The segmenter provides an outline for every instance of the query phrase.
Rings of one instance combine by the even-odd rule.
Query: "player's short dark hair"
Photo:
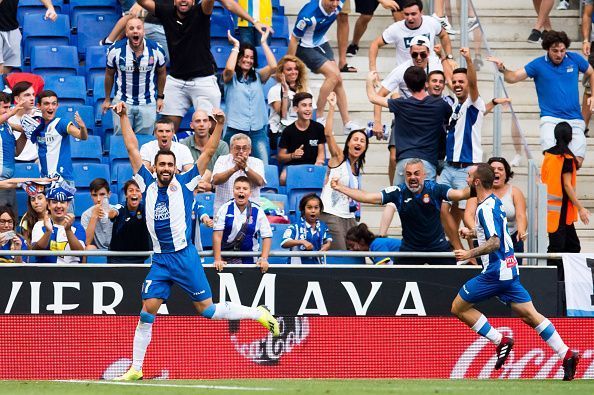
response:
[[[361,242],[362,241],[369,246],[376,238],[375,234],[370,231],[368,227],[365,223],[361,223],[356,226],[349,229],[346,234],[345,241]]]
[[[494,179],[495,179],[495,175],[494,171],[490,165],[486,163],[479,163],[476,167],[475,173],[474,174],[474,178],[479,179],[484,189],[488,189],[492,188]]]
[[[514,176],[514,172],[511,169],[511,167],[509,163],[505,158],[501,157],[492,157],[486,162],[490,165],[494,162],[498,162],[502,164],[506,173],[505,181],[503,182],[507,183]]]
[[[467,68],[460,67],[453,70],[452,75],[457,74],[463,74],[467,75]]]
[[[251,190],[252,184],[251,186],[251,182],[247,176],[238,176],[234,181],[234,185],[240,182],[244,182],[249,184]]]
[[[45,98],[56,97],[56,100],[58,100],[58,96],[57,93],[52,90],[43,90],[38,96],[38,102],[41,103],[42,99]]]
[[[130,180],[126,181],[123,187],[124,194],[127,195],[127,191],[129,187],[133,185],[134,186],[140,189],[140,188],[137,182],[133,179],[128,179]]]
[[[297,107],[300,102],[306,99],[313,99],[313,97],[310,93],[306,92],[299,92],[295,94],[293,98],[293,106]]]
[[[90,192],[97,192],[104,187],[109,194],[110,191],[109,183],[106,179],[102,178],[95,178],[90,184]]]
[[[26,81],[21,81],[17,83],[12,87],[12,97],[14,98],[18,96],[33,86],[32,82]]]
[[[409,7],[416,6],[414,5],[418,6],[419,10],[422,11],[423,9],[423,2],[420,0],[405,0],[402,5],[402,10]]]
[[[176,163],[176,157],[173,151],[169,150],[161,149],[156,153],[153,164],[154,162],[155,166],[157,162],[160,155],[168,155],[173,156],[174,160],[174,163]]]
[[[441,70],[434,70],[430,72],[427,77],[427,81],[429,81],[432,76],[436,74],[440,75],[444,78],[444,82],[446,78],[445,76],[445,73]]]
[[[548,51],[552,45],[559,43],[563,43],[567,50],[571,43],[570,39],[564,31],[558,31],[550,30],[542,34],[542,42],[541,44],[543,49]]]
[[[423,68],[416,66],[412,66],[407,68],[404,74],[404,80],[408,89],[412,92],[419,92],[425,89],[425,84],[427,80],[427,76],[425,71]]]
[[[315,193],[310,193],[302,197],[299,204],[299,209],[302,214],[305,211],[305,207],[310,200],[318,200],[320,207],[320,211],[322,212],[324,208],[323,203],[320,197]]]
[[[11,103],[11,99],[10,95],[4,92],[0,92],[0,102],[5,103]]]

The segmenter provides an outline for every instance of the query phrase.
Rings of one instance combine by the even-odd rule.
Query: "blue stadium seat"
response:
[[[107,257],[104,255],[100,256],[87,256],[86,261],[87,264],[103,264],[107,263]]]
[[[43,15],[37,14],[29,14],[24,16],[23,29],[23,57],[25,62],[29,62],[32,46],[68,46],[70,34],[70,21],[68,15],[58,15],[57,21],[45,20]]]
[[[94,203],[88,189],[88,184],[87,189],[83,191],[79,190],[75,193],[74,202],[74,213],[78,220],[81,217],[83,212],[94,205]]]
[[[261,69],[267,65],[266,57],[263,48],[259,45],[256,49],[258,60],[258,68]],[[287,52],[288,48],[285,46],[272,46],[271,49],[277,61],[281,59]]]
[[[21,188],[16,189],[16,199],[18,216],[21,217],[25,214],[28,208],[27,203],[27,202],[29,198],[28,194]]]
[[[235,24],[233,19],[226,10],[221,13],[213,13],[211,16],[211,24],[210,28],[211,38],[223,38],[227,43],[227,32],[229,29],[233,35],[235,28]]]
[[[325,166],[305,165],[292,165],[287,167],[287,181],[286,190],[289,201],[290,213],[297,213],[298,209],[299,201],[304,194],[312,192],[320,193],[323,187],[323,183],[325,178],[327,168]]]
[[[229,56],[231,52],[232,47],[228,45],[217,45],[211,47],[211,53],[212,53],[219,72],[223,70]]]
[[[85,123],[88,130],[93,134],[96,127],[93,110],[92,106],[82,105],[63,105],[60,96],[60,105],[57,110],[56,116],[74,122],[74,118],[75,112],[78,112],[82,119]]]
[[[270,224],[273,233],[271,250],[286,250],[280,246],[283,239],[283,235],[285,231],[290,225],[288,224]],[[288,257],[269,257],[268,261],[271,264],[284,264],[288,263]]]
[[[38,164],[34,163],[15,163],[15,167],[14,178],[40,178],[40,170]]]
[[[288,198],[287,196],[283,194],[271,193],[263,192],[260,196],[269,200],[276,203],[281,206],[284,211],[287,216],[289,212],[289,207]]]
[[[71,156],[73,163],[101,163],[103,151],[102,148],[100,136],[89,135],[87,140],[83,140],[77,139],[71,136],[70,137]]]
[[[73,106],[85,106],[87,97],[86,92],[86,85],[84,77],[72,75],[67,77],[53,76],[44,77],[45,84],[44,89],[49,89],[55,91],[58,96],[60,105],[75,107]]]
[[[73,163],[74,176],[74,180],[76,188],[80,190],[88,190],[91,182],[95,179],[100,177],[110,181],[110,175],[109,166],[104,164],[94,163]]]
[[[76,45],[78,49],[78,53],[81,58],[84,58],[88,47],[98,45],[99,41],[109,35],[109,34],[119,19],[121,15],[113,13],[108,13],[104,14],[83,14],[78,17],[75,26],[77,26],[77,34],[72,36],[73,41],[76,41]],[[92,25],[92,29],[88,27]]]
[[[265,173],[266,185],[261,188],[261,192],[271,192],[278,193],[280,185],[279,180],[279,176],[278,167],[275,165],[269,165],[271,164],[265,166]]]
[[[287,54],[288,48],[287,46],[283,46],[271,45],[271,49],[277,60],[279,60]]]
[[[107,46],[89,46],[86,51],[84,71],[86,78],[88,93],[91,97],[93,95],[94,83],[94,79],[97,77],[105,77],[106,60]]]
[[[289,22],[287,17],[283,15],[272,15],[272,25],[274,32],[271,41],[276,46],[288,46],[289,42]]]
[[[28,14],[40,14],[44,16],[47,10],[43,4],[38,0],[18,0],[17,19],[21,27],[24,21],[24,16]],[[53,0],[52,3],[57,14],[61,14],[62,12],[63,2],[60,0]]]
[[[206,213],[212,218],[213,218],[215,214],[214,211],[214,206],[215,194],[210,192],[205,192],[207,193],[197,193],[194,199],[196,204],[202,204],[205,208]]]
[[[70,18],[72,21],[72,26],[79,26],[79,21],[81,16],[85,15],[114,14],[119,18],[121,15],[121,9],[117,0],[70,0]],[[81,33],[78,29],[76,33]],[[81,27],[86,25],[80,25]],[[104,36],[100,38],[106,37]]]

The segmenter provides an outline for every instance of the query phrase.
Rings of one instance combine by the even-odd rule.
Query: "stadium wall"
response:
[[[517,319],[510,318],[508,310],[494,301],[480,307],[491,311],[491,324],[516,339],[516,345],[504,370],[494,372],[495,348],[449,315],[449,305],[463,281],[477,273],[472,269],[442,268],[361,268],[357,269],[327,268],[286,268],[273,268],[264,276],[255,269],[233,268],[218,274],[207,268],[216,302],[221,294],[228,300],[240,300],[245,304],[267,303],[274,307],[281,322],[281,337],[275,340],[256,323],[211,321],[191,315],[192,307],[185,295],[176,291],[157,319],[143,370],[147,378],[388,378],[561,378],[562,372],[559,360],[534,331]],[[13,267],[0,267],[0,300],[4,313],[0,320],[0,379],[108,379],[124,372],[130,363],[133,336],[140,306],[139,292],[147,267]],[[594,379],[594,320],[585,318],[553,318],[553,322],[566,342],[584,354],[576,377]],[[545,268],[522,270],[522,280],[533,294],[536,305],[543,310],[556,311],[556,271]]]

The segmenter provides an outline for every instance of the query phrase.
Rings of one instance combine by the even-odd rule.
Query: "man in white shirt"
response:
[[[172,141],[174,134],[174,126],[173,122],[167,119],[160,119],[155,124],[154,133],[157,139],[141,145],[140,152],[143,163],[151,173],[153,171],[154,159],[157,153],[161,150],[168,150],[174,153],[176,160],[176,164],[178,172],[185,172],[192,168],[194,161],[190,151],[185,145]]]
[[[260,188],[266,184],[265,174],[263,162],[259,159],[251,156],[251,139],[242,132],[233,136],[230,141],[230,154],[219,157],[215,164],[213,171],[212,183],[216,185],[216,189],[214,207],[215,214],[221,206],[228,201],[233,198],[233,185],[235,180],[240,176],[246,176],[252,184],[251,193],[252,200],[257,201],[260,195]]]
[[[403,6],[403,11],[404,19],[391,25],[385,29],[383,33],[372,42],[369,51],[369,67],[370,71],[377,71],[376,62],[379,49],[387,44],[393,44],[396,50],[395,67],[401,64],[409,59],[409,49],[413,38],[420,35],[428,37],[431,49],[435,45],[435,37],[439,37],[442,46],[445,51],[447,60],[452,63],[452,67],[455,67],[452,52],[451,42],[448,35],[439,22],[434,17],[422,15],[423,3],[419,0],[406,0]]]
[[[12,93],[13,99],[16,105],[22,108],[8,120],[12,128],[16,141],[16,155],[15,160],[18,162],[33,162],[38,159],[38,153],[37,146],[28,138],[37,127],[42,117],[41,111],[35,105],[35,91],[32,84],[27,81],[22,81],[17,83],[13,86]]]

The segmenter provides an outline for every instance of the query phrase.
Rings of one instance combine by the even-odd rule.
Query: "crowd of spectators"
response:
[[[146,251],[152,247],[144,212],[146,176],[170,177],[175,173],[187,174],[187,183],[194,186],[195,246],[203,250],[202,234],[212,227],[213,262],[219,271],[228,263],[255,263],[265,272],[274,236],[269,217],[282,216],[288,223],[276,248],[306,251],[347,250],[440,252],[463,248],[458,232],[461,222],[473,229],[477,199],[471,196],[467,183],[468,170],[483,161],[482,124],[484,115],[507,99],[496,98],[486,103],[479,94],[476,69],[469,48],[459,49],[467,67],[457,67],[449,35],[456,34],[439,1],[434,16],[424,15],[421,0],[355,0],[357,19],[352,40],[348,46],[348,1],[330,0],[311,1],[303,6],[287,41],[286,55],[276,56],[271,47],[273,8],[269,0],[221,0],[224,7],[236,17],[236,30],[228,30],[229,54],[224,65],[217,65],[211,52],[210,33],[214,0],[139,0],[122,4],[123,14],[111,33],[100,42],[105,46],[104,100],[98,104],[98,111],[113,118],[113,137],[122,134],[135,175],[115,188],[111,180],[99,176],[86,185],[76,185],[71,149],[72,141],[86,141],[91,133],[78,111],[71,120],[57,116],[61,98],[55,91],[43,89],[37,77],[25,75],[24,80],[7,85],[11,93],[0,93],[0,249]],[[583,55],[568,51],[570,43],[566,33],[552,30],[548,16],[553,0],[534,1],[539,17],[529,41],[541,41],[545,53],[517,71],[507,69],[501,59],[489,57],[508,84],[534,78],[541,114],[542,179],[549,193],[548,226],[551,252],[579,252],[580,246],[573,223],[579,218],[587,225],[589,213],[576,194],[576,175],[586,155],[587,123],[594,105],[589,89],[580,105],[578,94],[579,72],[591,86],[594,82],[590,44],[592,4],[584,6]],[[358,71],[346,62],[346,57],[358,55],[360,41],[378,4],[392,11],[394,22],[372,41],[369,51],[369,72],[365,88],[374,117],[369,132],[351,119],[342,73]],[[506,158],[494,157],[487,160],[495,172],[494,193],[503,201],[515,252],[522,252],[527,235],[526,201],[521,189],[509,183],[514,174]],[[277,176],[281,192],[288,183],[288,168],[301,165],[325,167],[325,178],[316,192],[308,191],[273,211],[260,201]],[[18,0],[6,0],[0,3],[0,66],[5,75],[22,67],[21,35],[16,18]],[[363,191],[365,161],[371,138],[387,139],[389,185],[379,193]],[[377,236],[369,229],[374,226],[360,222],[361,203],[386,205]],[[377,70],[378,51],[385,46],[394,47],[393,69],[381,82]],[[75,263],[86,259],[74,256],[22,257],[3,255],[2,261]],[[39,167],[40,179],[14,179],[15,163],[32,163]],[[424,264],[427,259],[373,257],[374,264]],[[223,251],[260,251],[260,258],[222,259]],[[402,223],[402,240],[387,237],[396,210]],[[337,20],[338,63],[325,34]],[[28,195],[21,220],[17,216],[16,188],[22,188]],[[384,106],[394,115],[388,138],[382,125],[381,110]],[[314,93],[307,82],[310,71],[324,76],[320,90]],[[338,109],[346,142],[339,144],[335,135],[334,117]],[[177,141],[183,119],[192,108],[188,136]],[[74,208],[75,195],[89,193],[91,206]],[[56,12],[50,0],[39,0],[46,7],[45,18],[56,21]],[[144,262],[144,257],[109,257],[110,263]],[[290,263],[323,263],[319,258],[291,257]],[[173,155],[173,163],[158,163],[164,152]],[[159,199],[173,198],[175,191],[158,191]],[[141,145],[132,136],[154,135]],[[454,259],[432,259],[431,263],[454,264]],[[272,178],[268,171],[272,162],[278,164]],[[477,18],[471,17],[466,28],[472,30]],[[191,171],[199,163],[200,177]],[[208,152],[208,164],[200,156]],[[212,205],[203,205],[205,195]]]

